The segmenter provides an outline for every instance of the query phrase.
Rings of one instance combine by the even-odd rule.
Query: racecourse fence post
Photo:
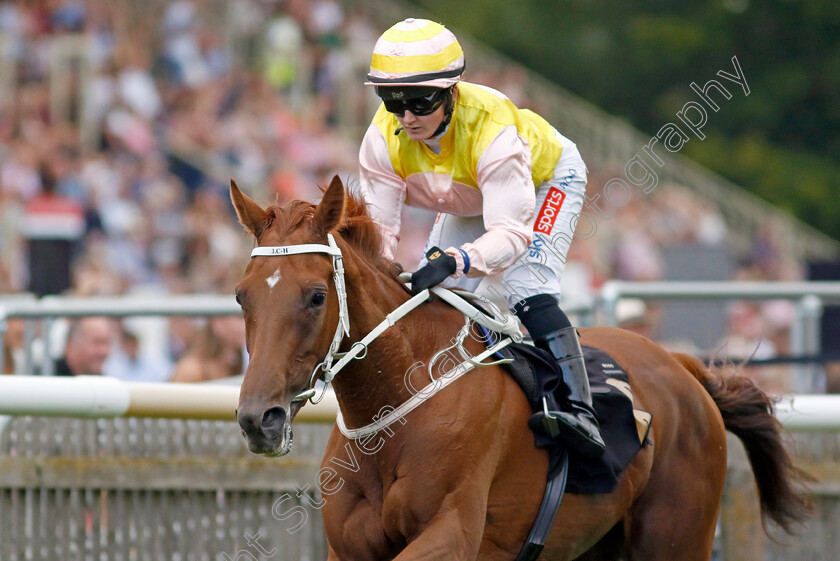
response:
[[[809,294],[801,298],[796,304],[796,318],[791,330],[791,352],[795,355],[801,356],[806,355],[815,355],[821,351],[820,324],[824,306],[821,298]],[[802,364],[795,367],[795,375],[793,381],[793,391],[797,393],[811,393],[817,391],[817,382],[820,371],[819,366],[815,364]]]

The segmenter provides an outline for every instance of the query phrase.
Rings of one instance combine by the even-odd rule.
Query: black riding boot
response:
[[[593,408],[592,398],[582,352],[576,331],[560,308],[553,296],[543,294],[529,298],[516,305],[516,313],[530,333],[536,347],[549,352],[559,366],[563,382],[569,390],[567,401],[560,407],[555,407],[557,402],[550,398],[544,400],[544,414],[537,414],[538,421],[547,432],[554,433],[581,455],[589,457],[598,457],[604,454],[605,446]]]

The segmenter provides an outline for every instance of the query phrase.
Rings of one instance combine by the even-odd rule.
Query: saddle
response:
[[[593,399],[593,403],[607,451],[599,458],[587,458],[576,454],[574,450],[567,450],[569,455],[569,468],[566,490],[576,494],[589,494],[610,493],[615,487],[621,474],[638,452],[646,444],[652,415],[634,407],[633,397],[626,371],[607,353],[594,347],[582,346]],[[498,356],[512,361],[505,366],[526,395],[534,415],[544,415],[543,410],[540,380],[553,376],[560,376],[557,364],[547,352],[526,343],[513,343],[498,352]],[[534,431],[535,446],[548,449],[550,462],[547,480],[551,480],[562,466],[560,461],[564,447],[560,442]],[[561,385],[554,396],[561,404],[565,398],[566,388]]]
[[[559,441],[534,431],[535,445],[548,450],[550,462],[546,480],[558,490],[557,505],[564,489],[577,494],[609,493],[614,489],[621,474],[646,442],[651,420],[650,413],[634,408],[632,391],[626,371],[604,351],[592,347],[582,346],[595,411],[606,447],[604,455],[599,458],[586,458],[563,446]],[[493,353],[505,366],[526,395],[534,416],[544,415],[542,387],[557,387],[554,397],[557,403],[564,403],[568,389],[562,382],[558,385],[543,383],[549,379],[563,380],[557,362],[545,351],[523,342],[512,342]],[[467,319],[475,322],[484,336],[488,350],[506,336],[515,341],[523,341],[516,318],[503,313],[485,299],[467,292],[433,287],[431,291],[464,314]],[[542,423],[528,423],[534,427]]]

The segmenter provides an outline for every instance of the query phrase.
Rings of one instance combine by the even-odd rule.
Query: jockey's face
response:
[[[445,118],[445,108],[442,104],[439,108],[429,115],[420,116],[413,114],[410,110],[406,110],[402,117],[398,116],[396,117],[410,139],[420,141],[430,138],[435,132]]]

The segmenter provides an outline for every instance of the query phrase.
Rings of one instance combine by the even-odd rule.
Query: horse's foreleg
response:
[[[440,514],[420,533],[412,540],[400,554],[395,557],[394,561],[438,561],[442,559],[456,561],[472,561],[477,558],[483,531],[483,522],[465,520],[460,511],[452,510]]]
[[[393,561],[437,561],[443,559],[454,561],[473,561],[477,558],[484,532],[487,507],[486,492],[482,493],[483,486],[472,481],[462,483],[448,493],[438,497],[428,491],[435,487],[425,487],[425,494],[419,486],[412,486],[411,498],[389,516],[390,534],[398,533],[404,536],[407,543],[403,550],[395,557]]]

